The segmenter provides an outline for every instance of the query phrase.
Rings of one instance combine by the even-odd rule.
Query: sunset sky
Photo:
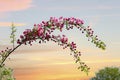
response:
[[[69,41],[73,41],[77,43],[78,48],[82,53],[81,59],[88,65],[91,69],[88,76],[83,72],[79,70],[77,70],[77,66],[78,66],[75,62],[73,56],[70,55],[70,53],[69,49],[67,49],[63,50],[62,47],[58,46],[59,45],[52,43],[54,42],[49,42],[41,44],[36,43],[32,46],[25,46],[23,45],[12,54],[11,54],[10,58],[11,59],[6,61],[6,66],[8,66],[14,69],[14,73],[16,80],[87,80],[91,77],[95,75],[95,74],[98,70],[108,66],[115,66],[120,67],[120,13],[120,0],[0,0],[0,50],[4,50],[7,46],[11,47],[9,35],[10,35],[10,27],[12,22],[13,22],[17,29],[17,34],[16,32],[17,37],[17,39],[21,33],[26,29],[31,29],[35,23],[40,23],[44,20],[48,20],[51,16],[56,17],[61,17],[59,16],[68,17],[73,17],[83,19],[85,24],[83,25],[87,26],[90,25],[101,40],[105,42],[107,46],[106,50],[104,51],[95,47],[95,45],[88,41],[86,37],[77,30],[76,29],[68,31],[64,31],[59,34],[65,34],[69,39]]]

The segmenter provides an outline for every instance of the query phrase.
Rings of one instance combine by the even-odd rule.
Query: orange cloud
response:
[[[32,4],[32,0],[19,0],[21,1],[17,0],[0,0],[0,12],[4,13],[5,12],[15,11],[24,10],[29,8],[32,7],[31,2]]]
[[[3,26],[10,27],[11,27],[12,23],[13,22],[0,22],[0,27],[5,27]],[[23,23],[14,23],[14,26],[25,26],[27,24]]]

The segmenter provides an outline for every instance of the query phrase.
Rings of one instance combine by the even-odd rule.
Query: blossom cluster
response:
[[[77,50],[77,47],[75,43],[73,42],[68,42],[68,38],[64,35],[60,36],[59,34],[58,36],[51,34],[53,31],[57,29],[61,31],[61,33],[64,27],[68,30],[73,29],[74,27],[78,28],[81,32],[86,34],[86,37],[89,37],[87,38],[98,47],[104,49],[105,49],[106,46],[105,46],[104,42],[100,41],[102,40],[98,40],[97,36],[93,34],[94,32],[90,27],[90,26],[87,27],[83,26],[84,22],[83,20],[72,17],[68,18],[59,17],[61,18],[49,17],[51,18],[47,21],[43,21],[39,24],[34,24],[34,25],[33,29],[26,29],[23,33],[23,35],[20,35],[20,39],[17,40],[17,43],[20,44],[26,44],[24,45],[28,44],[32,45],[32,42],[38,40],[39,40],[39,43],[43,42],[50,41],[50,40],[56,42],[54,43],[58,43],[58,45],[63,46],[64,49],[68,47],[69,47],[71,51],[72,51],[74,56],[76,60],[76,64],[78,61],[80,64],[81,65],[77,68],[79,68],[83,71],[88,71],[89,69],[89,67],[82,62],[81,62],[80,58],[81,54],[81,52]]]
[[[61,32],[62,32],[64,28],[65,29],[69,30],[75,28],[76,28],[80,31],[85,34],[89,41],[90,41],[96,45],[96,47],[103,49],[107,48],[106,47],[105,43],[98,39],[97,35],[94,35],[94,31],[90,28],[90,26],[85,27],[83,24],[84,24],[84,21],[80,19],[75,18],[73,17],[67,18],[59,17],[61,18],[49,17],[51,18],[47,21],[42,21],[42,22],[38,24],[34,24],[34,25],[33,29],[26,29],[17,41],[18,46],[14,47],[14,46],[13,44],[13,49],[8,49],[8,47],[5,51],[1,51],[0,54],[0,58],[1,56],[2,60],[0,59],[1,63],[0,61],[0,66],[1,66],[8,56],[16,49],[21,45],[23,44],[27,45],[28,44],[32,45],[32,42],[37,41],[39,41],[40,45],[42,42],[51,41],[52,41],[63,47],[63,49],[68,48],[70,49],[72,53],[71,55],[73,55],[75,59],[75,62],[80,64],[78,68],[79,70],[80,68],[82,72],[83,71],[88,72],[90,68],[83,62],[82,62],[80,58],[81,54],[81,52],[77,50],[77,46],[75,42],[69,42],[68,37],[67,39],[66,35],[56,35],[53,33],[56,29],[60,31]]]
[[[19,38],[17,42],[18,44],[25,43],[25,45],[28,40],[31,45],[31,42],[39,38],[39,39],[43,40],[43,41],[47,39],[48,40],[52,37],[51,33],[56,29],[59,29],[62,33],[62,31],[65,26],[67,30],[72,29],[74,28],[72,27],[76,27],[81,31],[83,32],[81,33],[86,33],[86,38],[87,36],[89,40],[90,38],[92,43],[93,42],[95,45],[96,43],[96,46],[100,48],[105,49],[106,46],[105,46],[104,42],[100,41],[102,40],[98,40],[97,36],[95,36],[93,35],[94,31],[89,27],[91,26],[86,27],[82,25],[84,24],[83,20],[72,17],[70,18],[65,18],[61,17],[57,19],[58,18],[52,17],[47,21],[43,21],[39,24],[34,24],[34,28],[32,29],[28,29],[23,32],[23,35],[20,36],[20,40]],[[62,43],[64,41],[64,37],[63,40],[61,38]],[[68,39],[67,40],[68,42]]]

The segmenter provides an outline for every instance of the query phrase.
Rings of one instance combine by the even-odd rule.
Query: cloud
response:
[[[13,22],[0,22],[0,27],[11,27],[12,23]],[[23,23],[16,23],[18,22],[14,23],[14,26],[25,26],[27,24]]]
[[[33,1],[31,0],[19,0],[21,1],[17,0],[0,0],[0,11],[1,13],[15,11],[24,10],[29,8],[32,7],[31,2]]]
[[[17,11],[25,10],[34,6],[31,4],[32,2],[32,0],[19,0],[21,1],[17,0],[0,0],[0,18],[3,19],[1,18],[6,18],[8,16],[8,12]]]

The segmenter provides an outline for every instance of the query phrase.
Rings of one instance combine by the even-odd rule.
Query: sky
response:
[[[6,60],[6,66],[8,66],[14,69],[14,75],[17,80],[87,80],[91,77],[93,77],[98,70],[108,66],[110,67],[113,66],[120,67],[120,36],[119,38],[120,30],[120,23],[119,25],[120,17],[120,0],[0,0],[0,50],[4,50],[7,46],[11,48],[9,34],[10,36],[10,29],[12,22],[13,22],[17,29],[17,38],[19,38],[18,36],[26,29],[31,29],[35,23],[37,24],[42,22],[43,20],[47,20],[51,17],[57,17],[57,18],[61,16],[66,17],[72,17],[79,18],[83,20],[84,20],[85,26],[91,26],[91,27],[95,32],[101,40],[105,42],[107,46],[105,51],[102,50],[95,47],[95,45],[88,41],[86,37],[77,30],[76,29],[68,31],[64,31],[59,34],[64,34],[68,37],[70,41],[73,41],[77,43],[78,48],[82,53],[81,59],[88,65],[91,69],[88,76],[83,72],[79,70],[77,70],[77,64],[75,64],[74,60],[70,53],[69,49],[67,49],[63,50],[59,45],[52,43],[54,42],[49,42],[41,44],[36,43],[35,42],[33,46],[27,46],[23,45],[12,54],[10,56],[10,60]]]

